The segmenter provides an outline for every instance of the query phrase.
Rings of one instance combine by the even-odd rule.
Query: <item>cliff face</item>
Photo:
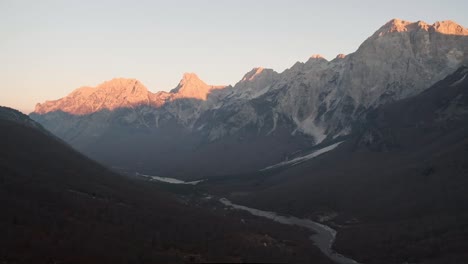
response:
[[[357,51],[346,56],[341,54],[329,62],[320,55],[314,55],[305,63],[298,62],[289,69],[279,74],[262,69],[255,69],[248,73],[223,99],[222,108],[217,108],[215,112],[222,112],[234,119],[242,121],[237,125],[227,124],[222,120],[207,118],[207,126],[212,128],[208,133],[211,138],[219,138],[238,130],[244,126],[253,124],[260,130],[270,133],[277,128],[282,117],[294,123],[294,133],[304,133],[314,138],[316,143],[342,135],[348,134],[352,128],[351,124],[368,110],[379,105],[416,95],[468,62],[468,30],[451,21],[436,22],[432,26],[422,22],[411,22],[393,19],[379,29],[360,46]]]

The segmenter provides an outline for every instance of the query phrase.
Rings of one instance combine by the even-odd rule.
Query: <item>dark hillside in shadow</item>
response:
[[[218,213],[182,204],[152,183],[133,180],[113,173],[82,155],[55,138],[49,136],[40,129],[29,126],[32,121],[27,118],[13,119],[3,118],[11,109],[1,108],[0,114],[0,200],[2,215],[0,219],[0,263],[177,263],[215,261],[239,262],[243,260],[259,262],[301,262],[320,261],[330,263],[309,242],[307,237],[294,230],[252,220],[248,225],[242,224],[238,218],[224,216],[223,210]],[[275,244],[265,248],[263,236],[270,233]],[[284,244],[281,239],[298,239],[301,243]]]

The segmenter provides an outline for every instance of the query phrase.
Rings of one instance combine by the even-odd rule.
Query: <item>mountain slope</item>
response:
[[[465,263],[468,258],[466,252],[468,208],[466,202],[468,198],[468,91],[468,67],[463,67],[419,95],[380,107],[373,111],[338,148],[311,160],[292,167],[285,166],[281,169],[237,177],[213,186],[213,190],[222,190],[233,193],[244,192],[243,197],[230,197],[252,206],[294,215],[300,215],[324,219],[339,229],[336,246],[339,251],[351,256],[364,263],[400,263],[405,262],[438,263]]]
[[[21,123],[22,125],[37,129],[45,132],[48,133],[41,125],[36,122],[32,120],[26,115],[17,110],[11,108],[0,106],[0,118],[1,120],[10,121],[18,123]]]
[[[321,143],[326,144],[351,133],[354,123],[364,118],[368,112],[380,105],[400,100],[418,94],[449,74],[468,61],[468,30],[452,21],[435,22],[432,26],[421,21],[411,22],[394,19],[380,28],[353,53],[329,61],[316,54],[304,63],[297,63],[280,74],[268,69],[256,68],[249,72],[235,85],[219,89],[211,88],[190,74],[186,76],[187,81],[194,79],[192,93],[185,92],[184,81],[170,93],[161,93],[162,103],[119,108],[112,111],[105,110],[92,112],[86,115],[73,115],[59,108],[51,112],[44,112],[39,109],[30,116],[58,136],[89,156],[111,166],[125,165],[128,170],[144,170],[150,173],[193,178],[255,171]],[[179,92],[190,96],[184,97],[176,96]],[[121,150],[128,149],[132,151],[115,151],[114,146]]]
[[[0,202],[3,206],[0,221],[0,262],[5,263],[177,263],[216,261],[238,262],[242,261],[267,262],[281,261],[308,262],[315,261],[330,263],[309,242],[306,236],[302,237],[292,229],[286,229],[253,219],[246,224],[233,216],[184,205],[155,185],[148,182],[143,182],[117,175],[85,157],[53,137],[47,135],[39,128],[31,126],[34,122],[18,112],[7,108],[0,108]],[[282,239],[299,239],[297,243],[283,244]],[[263,239],[269,233],[269,247],[265,247]]]

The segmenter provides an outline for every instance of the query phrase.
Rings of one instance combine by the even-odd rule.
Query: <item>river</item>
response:
[[[234,208],[234,209],[246,211],[253,215],[266,218],[282,224],[290,225],[294,225],[306,228],[314,233],[310,238],[319,249],[334,262],[342,264],[358,264],[358,262],[352,259],[346,257],[338,253],[331,248],[335,240],[337,232],[328,226],[315,222],[309,219],[303,219],[292,216],[285,216],[279,215],[275,212],[265,211],[235,204],[225,198],[222,198],[218,200],[226,206]]]
[[[326,225],[307,219],[299,218],[292,216],[286,216],[280,215],[274,212],[266,211],[235,204],[225,198],[222,198],[218,201],[225,206],[234,208],[234,209],[246,211],[253,215],[266,218],[282,224],[300,226],[309,230],[313,233],[310,237],[314,244],[316,246],[327,256],[333,261],[340,264],[360,264],[356,261],[342,255],[333,250],[332,247],[336,237],[337,231]],[[137,173],[136,175],[145,177],[149,179],[172,184],[186,184],[195,185],[204,180],[188,182],[173,178],[145,175]]]

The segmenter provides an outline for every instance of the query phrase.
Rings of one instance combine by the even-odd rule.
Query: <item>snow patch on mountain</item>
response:
[[[451,86],[455,86],[463,82],[467,76],[468,74],[468,69],[466,70],[461,74],[464,74],[460,79],[456,81],[452,84],[451,85]]]
[[[313,152],[304,156],[298,157],[291,160],[287,160],[271,166],[269,166],[260,170],[261,171],[269,170],[274,169],[281,167],[288,166],[294,166],[309,160],[323,154],[332,150],[339,146],[340,144],[344,142],[345,141],[341,141],[341,142],[336,143],[320,149],[316,150]]]
[[[141,174],[137,172],[135,176],[139,176],[150,179],[150,181],[156,181],[173,184],[195,185],[196,185],[204,181],[203,179],[201,180],[192,181],[188,182],[181,180],[173,178],[167,177],[154,176],[150,175]]]

